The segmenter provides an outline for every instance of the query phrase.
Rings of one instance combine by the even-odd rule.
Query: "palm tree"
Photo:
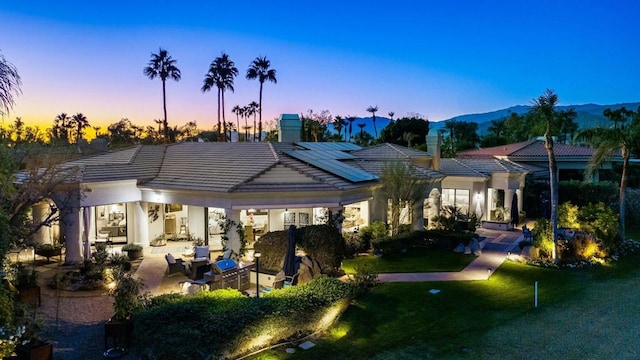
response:
[[[14,93],[16,97],[21,94],[21,79],[15,66],[7,61],[1,53],[0,56],[0,118],[2,118],[6,115],[8,115],[14,104]]]
[[[554,147],[553,135],[556,119],[556,115],[555,108],[558,103],[558,97],[552,90],[547,89],[544,94],[535,99],[531,111],[538,119],[542,121],[545,126],[545,148],[547,152],[549,160],[550,190],[551,219],[552,229],[552,235],[554,246],[553,252],[554,262],[559,263],[557,242],[558,238],[557,230],[558,224],[557,210],[558,200],[558,170],[553,147]]]
[[[58,139],[68,141],[69,122],[70,120],[69,116],[65,113],[59,113],[54,120],[54,125],[52,129],[52,137]]]
[[[71,117],[71,123],[74,128],[75,126],[76,134],[76,144],[78,144],[83,135],[83,130],[88,127],[90,126],[89,122],[86,117],[81,113],[77,113]]]
[[[246,78],[250,80],[256,79],[260,82],[259,99],[259,107],[258,114],[259,112],[258,135],[258,141],[261,141],[262,129],[262,101],[263,85],[265,81],[269,81],[277,84],[276,74],[276,70],[270,68],[270,61],[265,57],[258,57],[254,59],[246,73]]]
[[[393,111],[390,111],[388,114],[389,118],[390,116],[391,121],[393,121],[393,118],[395,114]]]
[[[496,138],[500,138],[503,135],[506,124],[506,118],[500,118],[502,119],[491,120],[491,124],[488,128],[489,133],[493,134]]]
[[[586,129],[578,133],[577,138],[591,142],[596,144],[596,150],[589,162],[586,172],[586,178],[591,179],[596,170],[601,166],[606,159],[618,154],[620,152],[623,160],[619,191],[619,229],[622,240],[625,240],[626,232],[625,222],[626,218],[625,213],[626,191],[628,179],[628,172],[629,160],[634,141],[640,134],[640,106],[636,113],[623,107],[617,110],[606,109],[603,114],[615,123],[613,128],[599,128]],[[631,121],[627,126],[627,121]]]
[[[224,105],[224,96],[226,89],[234,91],[234,79],[238,74],[238,70],[235,66],[234,62],[230,60],[228,55],[223,52],[220,57],[218,57],[211,63],[208,71],[205,77],[203,87],[201,88],[202,92],[208,91],[215,86],[218,90],[218,133],[220,133],[222,129],[226,139],[227,127]],[[220,113],[222,113],[222,122],[220,119]]]
[[[342,138],[341,132],[344,125],[345,121],[341,116],[336,116],[332,124],[334,128],[338,134],[340,138],[341,140]]]
[[[148,66],[144,68],[144,74],[151,79],[158,77],[162,81],[163,99],[163,106],[164,120],[163,124],[165,141],[168,141],[169,133],[166,105],[166,79],[172,79],[178,82],[181,78],[181,72],[176,66],[177,61],[173,59],[168,53],[167,50],[160,48],[158,54],[152,54]]]
[[[349,123],[349,142],[351,141],[353,128],[353,123],[355,122],[356,118],[357,117],[351,116],[350,115],[346,117]]]
[[[239,131],[240,127],[239,121],[239,117],[242,116],[244,117],[244,106],[242,109],[239,105],[235,105],[232,109],[232,113],[236,114],[237,120],[238,138],[238,142],[240,142],[240,135]]]
[[[247,112],[247,116],[253,115],[253,141],[256,141],[256,115],[258,111],[259,107],[259,106],[258,102],[252,101],[248,106]]]
[[[372,113],[372,118],[374,129],[375,135],[376,141],[378,137],[378,136],[376,124],[376,118],[375,113],[379,110],[378,107],[379,106],[370,106],[365,110],[368,112]]]

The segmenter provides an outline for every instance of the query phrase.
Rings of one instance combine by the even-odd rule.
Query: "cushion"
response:
[[[195,249],[194,258],[203,258],[203,257],[208,259],[209,257],[209,246],[196,246]]]
[[[167,253],[166,258],[168,263],[170,264],[174,264],[176,263],[176,259],[175,258],[171,253]]]

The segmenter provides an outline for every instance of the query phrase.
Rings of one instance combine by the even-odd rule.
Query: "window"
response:
[[[441,202],[443,207],[453,206],[457,209],[464,214],[469,214],[470,196],[470,191],[466,189],[442,189],[442,193]]]

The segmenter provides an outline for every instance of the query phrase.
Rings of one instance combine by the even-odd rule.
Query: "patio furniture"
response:
[[[167,276],[170,276],[174,274],[179,273],[186,275],[186,263],[180,258],[174,258],[172,254],[168,252],[165,256],[165,258],[168,264],[168,272]]]

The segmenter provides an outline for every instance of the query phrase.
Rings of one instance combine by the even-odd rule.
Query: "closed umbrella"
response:
[[[91,257],[91,253],[89,237],[89,232],[91,220],[91,212],[89,207],[83,207],[83,232],[84,254],[84,259],[87,260]]]
[[[511,208],[511,223],[514,227],[515,226],[519,223],[519,215],[518,202],[518,198],[517,194],[514,194],[512,199]]]
[[[296,263],[295,246],[296,248],[295,232],[296,228],[295,225],[290,225],[288,230],[287,241],[287,249],[285,255],[283,267],[284,274],[286,279],[291,279],[295,275],[296,271]]]

